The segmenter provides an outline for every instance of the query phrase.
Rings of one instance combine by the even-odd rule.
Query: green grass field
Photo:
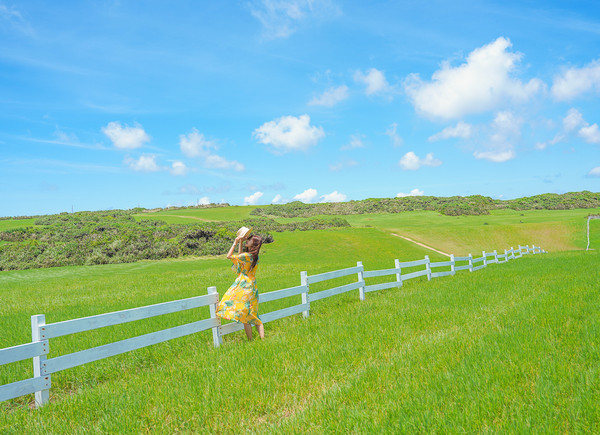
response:
[[[393,233],[405,236],[445,252],[461,256],[470,253],[476,254],[484,250],[505,249],[513,246],[534,244],[552,252],[585,249],[587,245],[586,230],[586,217],[590,214],[600,214],[600,209],[554,210],[534,210],[516,211],[507,209],[492,211],[490,215],[474,216],[445,216],[433,211],[420,211],[391,214],[369,214],[341,216],[355,227],[374,227]],[[240,207],[208,209],[192,209],[136,215],[136,218],[165,220],[169,223],[189,223],[192,219],[199,220],[212,221],[249,218],[254,206],[238,206]],[[299,221],[308,219],[302,218],[274,218],[279,222]],[[595,238],[598,231],[593,231]]]
[[[467,271],[428,282],[425,277],[406,282],[402,288],[369,293],[365,302],[358,301],[358,290],[313,303],[309,319],[296,316],[266,324],[266,340],[247,343],[242,331],[225,337],[223,347],[214,349],[209,331],[171,341],[57,373],[52,377],[51,404],[39,410],[30,409],[32,395],[0,404],[0,433],[98,433],[181,432],[185,433],[476,432],[598,432],[600,428],[600,300],[599,295],[600,221],[592,221],[592,243],[599,251],[576,251],[529,256],[472,273]],[[204,294],[208,286],[216,285],[221,296],[235,278],[225,256],[100,266],[0,272],[0,349],[30,341],[30,315],[44,313],[48,323]],[[261,293],[300,284],[300,270],[312,274],[353,266],[361,260],[367,270],[393,267],[394,257],[404,261],[430,256],[436,262],[444,257],[388,234],[399,224],[388,215],[365,215],[351,223],[372,226],[304,232],[276,233],[275,243],[263,246],[258,282]],[[51,357],[208,317],[207,307],[50,340]],[[0,384],[31,377],[31,361],[1,366]],[[263,313],[301,302],[300,296],[260,305]],[[517,226],[513,217],[497,217],[493,214],[485,227]],[[446,230],[430,215],[430,232],[440,239]],[[567,223],[580,218],[564,216],[554,221]],[[414,217],[413,229],[428,216]],[[504,248],[489,241],[483,249]],[[478,220],[462,226],[476,228]]]
[[[34,226],[35,218],[31,218],[29,219],[10,219],[0,220],[0,231],[3,231],[30,226]]]
[[[158,212],[148,213],[140,213],[133,216],[137,219],[150,219],[155,218],[160,219],[169,223],[192,223],[195,221],[223,221],[242,220],[250,217],[250,212],[257,206],[230,206],[228,207],[204,208],[192,209],[170,210],[163,210]]]

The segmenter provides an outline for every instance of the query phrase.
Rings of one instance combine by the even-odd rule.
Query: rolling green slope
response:
[[[528,210],[518,211],[506,209],[491,211],[491,215],[471,216],[446,216],[434,211],[414,211],[410,212],[354,215],[341,215],[352,225],[358,227],[374,227],[393,233],[405,236],[445,252],[457,255],[475,254],[484,250],[501,250],[514,246],[532,244],[542,247],[548,251],[561,251],[585,248],[587,244],[586,233],[586,217],[590,214],[600,214],[600,209],[548,210]],[[233,217],[242,219],[250,216],[253,206],[233,207],[230,213],[225,209],[194,209],[138,215],[135,218],[163,219],[170,223],[186,223],[192,219],[203,220],[226,220]],[[275,218],[280,223],[308,220],[306,218]]]

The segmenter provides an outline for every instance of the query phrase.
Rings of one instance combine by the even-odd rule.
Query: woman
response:
[[[252,325],[255,326],[262,340],[264,337],[264,327],[258,315],[258,293],[255,276],[259,257],[259,253],[262,243],[262,238],[257,235],[252,235],[246,242],[247,252],[242,253],[242,244],[245,238],[245,235],[238,235],[235,240],[228,253],[227,258],[232,260],[237,269],[238,276],[234,283],[227,291],[217,306],[217,316],[223,319],[227,319],[243,323],[248,340],[252,340]],[[238,245],[238,255],[233,255],[236,245]]]

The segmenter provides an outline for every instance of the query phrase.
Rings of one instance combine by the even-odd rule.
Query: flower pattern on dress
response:
[[[220,318],[253,325],[260,325],[262,323],[258,315],[258,291],[256,285],[255,274],[259,264],[252,268],[252,256],[248,253],[241,254],[232,256],[233,267],[238,274],[238,276],[232,285],[226,292],[217,306],[217,314]]]

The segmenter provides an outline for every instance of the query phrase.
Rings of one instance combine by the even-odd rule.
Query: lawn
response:
[[[34,218],[27,219],[6,219],[0,220],[0,231],[4,231],[9,230],[31,226],[33,226],[36,219]]]
[[[490,215],[472,216],[445,216],[433,211],[420,211],[391,214],[367,214],[342,216],[354,227],[373,227],[404,236],[446,252],[461,256],[470,253],[474,255],[484,250],[504,249],[521,245],[537,245],[551,252],[581,249],[585,249],[587,244],[586,233],[586,219],[589,214],[600,214],[600,209],[579,209],[575,210],[527,210],[523,211],[505,210],[492,211]],[[276,219],[283,222],[291,219]],[[592,223],[597,225],[597,220]]]
[[[30,396],[0,404],[0,433],[20,433],[38,431],[58,433],[187,432],[235,433],[362,432],[595,432],[600,431],[600,367],[600,314],[598,251],[529,256],[472,273],[467,271],[428,282],[425,278],[408,281],[402,288],[371,293],[360,303],[357,291],[313,303],[309,319],[296,316],[267,324],[267,340],[247,343],[242,332],[224,337],[224,346],[215,350],[208,331],[57,373],[52,377],[51,404],[40,410],[29,410]],[[224,257],[85,267],[72,267],[0,273],[0,348],[29,341],[29,315],[42,313],[51,322],[203,294],[214,284],[222,295],[234,278]],[[377,228],[348,228],[322,231],[277,233],[275,243],[264,246],[258,286],[264,292],[299,284],[299,271],[306,270],[311,274],[352,266],[362,260],[367,270],[393,267],[393,259],[413,260],[433,254]],[[207,317],[207,310],[200,309],[51,340],[51,357]],[[0,384],[31,376],[31,361],[2,366]],[[262,313],[298,301],[284,300],[261,305]]]
[[[134,214],[135,219],[159,219],[169,223],[193,223],[199,221],[229,221],[242,220],[250,217],[250,212],[257,206],[230,206],[226,207],[204,208],[199,208],[172,210],[167,209],[157,212]]]
[[[462,256],[471,253],[475,256],[482,251],[500,250],[521,245],[536,245],[552,252],[582,249],[587,247],[586,228],[586,219],[589,214],[600,214],[600,209],[552,210],[531,210],[517,211],[504,209],[492,211],[490,215],[470,216],[446,216],[434,211],[419,211],[396,213],[350,215],[338,216],[346,219],[353,227],[375,227],[391,233],[402,235],[445,252]],[[250,213],[254,206],[240,206],[238,207],[209,209],[189,209],[136,215],[136,218],[155,219],[165,220],[170,223],[188,223],[193,220],[200,221],[243,219],[251,217]],[[280,223],[307,220],[306,218],[275,218]],[[597,225],[598,219],[592,225]]]

